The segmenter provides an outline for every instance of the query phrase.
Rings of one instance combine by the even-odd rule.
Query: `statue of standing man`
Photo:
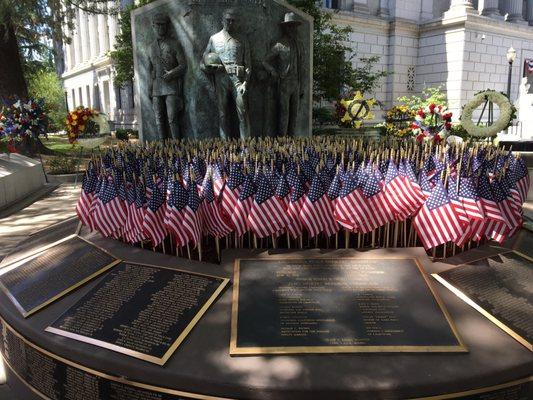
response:
[[[180,138],[179,115],[183,108],[182,89],[182,78],[186,70],[186,62],[180,43],[170,34],[170,20],[168,15],[158,13],[153,17],[152,24],[156,38],[150,45],[148,50],[149,70],[150,74],[149,95],[151,99],[155,116],[157,134],[160,139],[172,138],[176,139]],[[167,123],[170,131],[170,136],[166,130]]]
[[[296,133],[297,119],[300,100],[304,95],[303,90],[304,86],[302,68],[302,52],[297,40],[297,29],[301,22],[296,19],[296,15],[292,12],[285,14],[283,23],[281,21],[282,37],[271,48],[266,58],[263,63],[264,67],[277,82],[277,94],[279,106],[278,127],[278,135],[288,135],[292,136]]]
[[[204,52],[201,67],[205,72],[214,74],[215,87],[217,100],[219,119],[219,131],[221,139],[228,139],[230,130],[229,125],[229,100],[231,96],[234,100],[239,121],[239,131],[241,139],[250,138],[250,127],[247,102],[247,91],[251,74],[251,59],[250,46],[246,39],[238,36],[237,17],[234,10],[229,9],[223,13],[223,29],[210,37],[208,44]]]

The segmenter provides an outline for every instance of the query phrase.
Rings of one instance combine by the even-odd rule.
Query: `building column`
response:
[[[80,20],[80,10],[77,10],[76,22],[77,22],[71,45],[73,47],[74,51],[74,61],[73,65],[76,66],[81,63],[83,62],[82,53],[81,35]]]
[[[352,10],[357,13],[368,13],[369,11],[368,4],[368,0],[353,0],[353,8]]]
[[[474,11],[473,2],[470,0],[451,0],[450,6],[449,10],[444,13],[444,18],[450,18],[457,17],[465,15],[470,12]]]
[[[102,54],[108,51],[109,49],[109,39],[108,32],[107,19],[105,15],[99,14],[98,17],[98,30],[100,49],[100,54]]]
[[[92,57],[92,58],[96,58],[100,54],[99,43],[98,25],[97,22],[98,20],[96,15],[92,14],[89,18],[89,28],[90,46]]]
[[[423,20],[428,20],[433,19],[434,16],[433,11],[433,1],[431,0],[422,0],[421,2],[421,6],[420,19]]]
[[[481,15],[492,17],[501,17],[501,14],[499,8],[499,1],[497,0],[479,0],[478,5],[478,10]]]
[[[108,21],[109,41],[109,50],[113,49],[116,42],[117,28],[117,21],[116,16],[110,16],[112,15],[108,16]]]
[[[82,62],[86,61],[90,59],[90,52],[88,40],[87,23],[87,14],[80,10],[79,19],[79,32],[81,48],[81,60]]]
[[[533,25],[533,0],[527,0],[527,11],[526,16],[527,14],[527,20],[529,23],[529,25]]]
[[[508,8],[508,21],[511,22],[521,23],[525,23],[525,21],[523,17],[523,0],[508,0],[507,4]]]
[[[380,0],[379,12],[379,16],[385,17],[389,17],[390,16],[389,1],[390,0]]]

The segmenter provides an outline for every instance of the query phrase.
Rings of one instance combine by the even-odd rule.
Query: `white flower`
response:
[[[480,137],[492,137],[496,135],[507,127],[511,119],[512,111],[512,106],[507,97],[504,95],[495,91],[487,90],[476,95],[464,108],[461,118],[461,124],[471,136]],[[477,126],[472,120],[473,113],[476,108],[487,100],[499,106],[500,112],[500,117],[490,126]]]

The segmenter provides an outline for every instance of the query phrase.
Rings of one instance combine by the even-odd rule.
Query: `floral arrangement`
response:
[[[94,122],[94,118],[98,116],[99,112],[91,108],[87,108],[82,106],[79,106],[68,114],[66,121],[69,143],[75,143],[79,138],[86,137],[93,137],[97,135],[99,131],[98,125]]]
[[[46,135],[46,130],[48,126],[48,119],[44,110],[44,99],[30,99],[26,101],[19,99],[13,99],[5,102],[3,106],[0,110],[0,137],[7,137],[12,143],[14,138],[18,138],[22,139],[32,137],[36,138],[40,135]]]
[[[476,94],[472,100],[465,105],[461,118],[461,124],[468,133],[470,135],[476,137],[493,137],[510,126],[514,118],[516,118],[516,109],[510,102],[508,98],[505,94],[491,90],[486,90]],[[490,126],[484,125],[477,125],[472,121],[473,114],[477,107],[485,102],[490,102],[498,105],[500,112],[499,118]]]
[[[339,122],[339,126],[348,127],[358,129],[361,127],[364,120],[371,120],[375,118],[372,108],[379,102],[374,98],[365,99],[361,92],[358,91],[354,93],[352,98],[350,97],[343,99],[335,105],[336,109],[336,115]]]
[[[419,142],[432,140],[436,143],[440,143],[441,141],[445,140],[447,135],[451,132],[452,126],[452,112],[449,112],[446,106],[439,104],[432,103],[427,106],[418,110],[415,115],[415,119],[411,126],[412,131],[416,138]]]
[[[411,135],[412,133],[411,125],[413,121],[415,116],[415,112],[411,110],[405,105],[398,105],[400,106],[395,106],[386,112],[384,124],[380,125],[385,128],[386,133],[391,136],[402,138]]]

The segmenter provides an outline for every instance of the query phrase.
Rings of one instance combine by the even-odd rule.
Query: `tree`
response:
[[[48,117],[49,125],[48,131],[57,131],[65,128],[65,120],[67,113],[63,89],[60,80],[55,71],[51,68],[39,70],[28,75],[28,91],[31,97],[37,99],[44,99],[44,109]]]
[[[77,8],[90,13],[99,13],[112,14],[117,12],[117,7],[109,7],[107,0],[0,0],[0,60],[9,60],[0,63],[0,97],[17,96],[23,98],[27,97],[27,87],[25,72],[34,72],[41,69],[41,64],[49,65],[51,64],[60,65],[62,58],[62,47],[63,41],[69,41],[68,32],[74,30],[74,19]]]
[[[353,49],[347,45],[350,40],[351,27],[336,25],[333,20],[333,12],[325,11],[321,6],[321,1],[313,0],[288,0],[289,3],[312,16],[314,20],[314,29],[313,36],[314,48],[313,71],[313,91],[315,100],[323,100],[330,101],[337,100],[343,91],[352,91],[357,90],[368,93],[376,89],[381,79],[390,74],[385,71],[375,71],[375,66],[379,61],[379,56],[360,58],[357,67],[357,56]]]
[[[122,87],[132,81],[134,76],[133,53],[132,38],[131,21],[130,14],[133,9],[149,4],[152,0],[140,0],[123,9],[119,14],[119,19],[118,23],[120,27],[119,31],[116,37],[115,49],[109,53],[113,61],[115,72],[114,82],[117,86]]]

